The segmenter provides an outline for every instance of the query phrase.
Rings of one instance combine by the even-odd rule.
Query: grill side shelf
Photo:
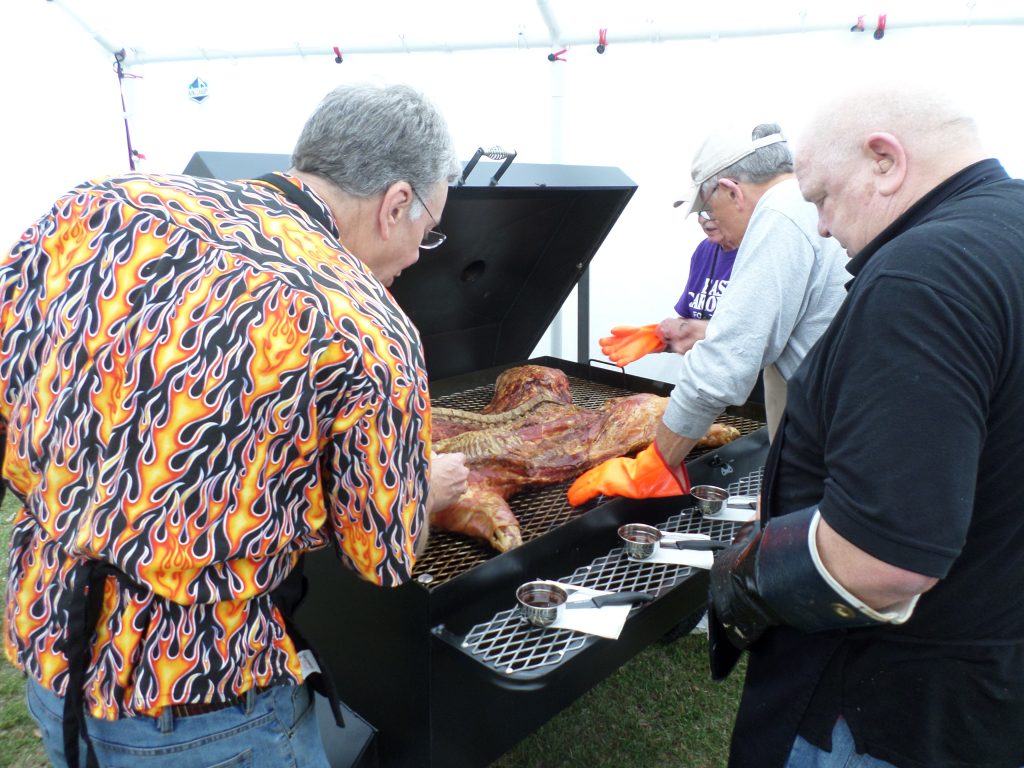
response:
[[[474,625],[464,634],[455,633],[441,623],[430,630],[434,636],[495,674],[511,682],[540,681],[597,642],[616,642],[572,630],[535,628],[520,617],[511,600],[511,606],[498,612],[488,620]],[[658,596],[651,604],[634,606],[627,619],[627,626],[639,612],[652,609],[685,581],[704,576],[699,570],[688,566],[637,562],[626,557],[621,547],[616,547],[606,554],[578,568],[570,575],[556,579],[574,585],[613,591],[645,591]],[[684,509],[656,527],[666,532],[701,533],[722,541],[731,541],[739,523],[706,520],[692,507]],[[760,489],[763,469],[759,469],[727,485],[731,494],[757,494]]]

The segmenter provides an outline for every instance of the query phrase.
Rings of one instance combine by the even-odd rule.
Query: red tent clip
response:
[[[886,14],[879,14],[877,26],[873,34],[874,40],[881,40],[884,36],[886,24]]]
[[[564,48],[557,52],[549,53],[547,59],[552,62],[559,61],[564,62],[563,54],[567,52],[568,48]]]
[[[333,50],[335,54],[335,63],[339,64],[343,63],[343,56],[338,46],[333,46]]]
[[[603,28],[599,30],[599,42],[596,49],[599,54],[603,54],[605,52],[607,45],[607,28]]]

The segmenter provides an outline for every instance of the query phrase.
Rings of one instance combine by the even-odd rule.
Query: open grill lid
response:
[[[397,279],[390,290],[421,332],[430,376],[438,379],[527,360],[637,188],[635,183],[615,167],[513,163],[495,180],[498,163],[479,163],[463,184],[451,186],[440,228],[449,237],[438,249],[421,251],[420,260]],[[290,164],[289,155],[222,152],[196,152],[184,172],[224,180],[253,178],[275,170],[286,170]]]

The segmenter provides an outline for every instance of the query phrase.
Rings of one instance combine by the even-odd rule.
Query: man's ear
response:
[[[387,240],[390,236],[391,229],[409,215],[409,210],[413,199],[412,186],[406,181],[398,181],[391,184],[384,192],[377,214],[377,224],[381,238]]]
[[[866,153],[872,164],[872,173],[874,177],[876,189],[884,196],[892,196],[900,189],[906,179],[907,169],[907,159],[905,150],[898,138],[888,132],[875,132],[868,136],[864,146]]]
[[[719,185],[728,196],[733,205],[741,211],[746,201],[744,192],[741,185],[732,179],[724,178],[719,181]]]

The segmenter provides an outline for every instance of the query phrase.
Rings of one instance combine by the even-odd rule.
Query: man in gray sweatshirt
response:
[[[569,491],[570,502],[577,505],[599,494],[646,498],[684,493],[690,489],[683,459],[727,405],[744,403],[763,369],[769,430],[773,434],[785,402],[785,383],[826,328],[845,296],[847,253],[834,241],[818,234],[816,209],[803,199],[793,173],[793,155],[777,124],[761,124],[750,130],[726,130],[711,135],[696,153],[691,167],[692,187],[686,198],[675,204],[715,220],[723,236],[722,248],[739,248],[730,282],[702,339],[682,358],[678,379],[654,443],[635,458],[612,459],[582,475]]]

